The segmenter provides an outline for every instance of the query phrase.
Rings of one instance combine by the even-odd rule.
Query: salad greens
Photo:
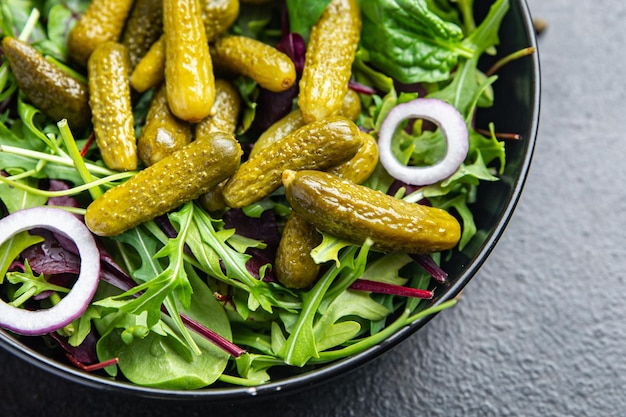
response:
[[[433,288],[430,274],[406,254],[370,252],[371,241],[357,247],[327,234],[311,255],[324,266],[321,277],[312,288],[300,292],[282,287],[273,277],[271,263],[284,221],[290,210],[280,190],[268,198],[243,209],[210,214],[194,201],[184,204],[177,211],[145,223],[112,239],[100,238],[102,273],[97,293],[84,315],[52,337],[83,369],[99,361],[108,375],[148,386],[172,389],[196,389],[216,383],[252,386],[270,381],[274,367],[318,365],[359,353],[420,318],[454,305],[455,300],[429,308],[428,301],[350,289],[357,279],[420,289]],[[363,111],[357,124],[375,136],[388,111],[396,105],[423,96],[442,99],[458,108],[470,128],[468,158],[455,174],[444,181],[417,189],[397,182],[379,166],[364,185],[416,203],[426,198],[430,204],[457,213],[463,227],[459,250],[465,248],[476,232],[471,206],[481,181],[496,181],[506,162],[504,145],[496,136],[492,125],[486,135],[471,126],[476,107],[493,105],[492,85],[498,77],[485,75],[477,66],[481,54],[493,52],[498,43],[498,28],[508,8],[508,0],[496,0],[483,22],[474,22],[472,0],[362,0],[363,35],[353,68],[354,89],[362,92]],[[72,131],[65,121],[51,120],[28,102],[4,60],[0,68],[0,217],[24,208],[44,205],[61,206],[79,215],[94,197],[136,174],[105,169],[88,131]],[[52,303],[70,287],[58,259],[44,255],[52,246],[69,258],[76,253],[61,237],[22,233],[0,246],[0,296],[14,305],[37,306]],[[20,36],[58,66],[84,79],[84,70],[73,66],[67,55],[67,33],[90,2],[85,0],[1,0],[0,5],[0,36]],[[417,120],[396,132],[393,152],[406,164],[432,164],[446,151],[442,133]],[[240,19],[230,31],[267,40],[287,35],[266,12],[242,6]],[[304,40],[330,0],[305,1],[286,0],[290,36],[297,32]],[[243,77],[235,81],[247,105],[238,135],[243,145],[255,141],[254,120],[258,115],[259,86]],[[135,108],[136,132],[140,131],[152,91],[140,97]],[[78,361],[77,350],[83,350],[96,359],[88,363]],[[304,52],[295,47],[290,57],[302,60]],[[33,248],[33,260],[19,255]],[[432,254],[435,261],[446,254]]]

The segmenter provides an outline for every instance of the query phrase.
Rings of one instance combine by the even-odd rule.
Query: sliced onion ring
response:
[[[435,183],[452,175],[464,161],[468,151],[468,130],[464,119],[456,108],[442,100],[431,98],[420,98],[400,104],[391,109],[380,127],[378,143],[380,162],[391,176],[408,184],[421,186]],[[446,155],[434,165],[422,167],[402,165],[393,154],[391,145],[395,130],[402,121],[412,117],[426,119],[436,124],[440,129],[447,144]]]
[[[72,214],[61,209],[42,207],[37,207],[17,211],[0,220],[0,245],[18,233],[36,228],[43,228],[63,234],[75,243],[81,260],[80,273],[71,291],[62,298],[60,302],[51,308],[34,311],[27,310],[11,306],[0,299],[0,327],[4,328],[23,335],[42,335],[62,328],[77,318],[85,311],[97,288],[100,269],[99,252],[93,237],[85,225]]]

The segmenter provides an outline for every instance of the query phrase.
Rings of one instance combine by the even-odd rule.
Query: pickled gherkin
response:
[[[128,48],[120,43],[110,41],[99,45],[89,58],[88,66],[90,103],[92,110],[92,119],[96,141],[103,160],[108,168],[118,170],[136,170],[138,163],[137,148],[134,127],[134,118],[131,105],[129,78],[130,65]]]
[[[46,60],[38,51],[31,46],[21,41],[11,37],[5,37],[2,41],[2,49],[9,62],[13,74],[21,91],[40,110],[55,121],[65,118],[71,128],[82,129],[89,125],[91,121],[91,111],[89,105],[88,86]]]
[[[278,248],[274,267],[277,278],[284,286],[291,288],[305,288],[316,282],[320,269],[320,265],[316,263],[310,255],[312,250],[321,243],[322,237],[314,225],[310,223],[293,210],[285,224]],[[335,175],[358,184],[363,182],[373,173],[378,161],[378,149],[376,141],[372,136],[361,130],[360,134],[363,139],[363,143],[354,158],[328,170]]]
[[[150,107],[146,117],[146,121],[139,136],[137,145],[139,157],[145,165],[152,165],[175,151],[190,143],[192,138],[191,125],[187,122],[180,120],[173,115],[170,110],[167,101],[165,87],[162,85],[153,95]]]
[[[262,149],[279,140],[306,124],[302,115],[302,113],[299,109],[295,109],[274,123],[259,136],[250,152],[250,156],[254,155]],[[361,113],[361,103],[358,94],[352,90],[348,90],[348,92],[344,98],[343,105],[339,114],[355,122]]]
[[[92,232],[101,236],[111,236],[119,234],[149,220],[173,210],[186,202],[196,198],[230,176],[238,167],[242,153],[241,147],[234,136],[219,132],[199,139],[146,168],[125,182],[109,190],[90,204],[85,212],[85,222]]]
[[[163,0],[163,14],[165,49],[165,78],[168,103],[173,113],[182,120],[197,122],[209,115],[215,98],[215,85],[212,62],[203,22],[199,0]]]
[[[291,58],[270,45],[254,39],[242,36],[229,35],[219,39],[212,45],[211,52],[214,61],[218,70],[244,75],[253,79],[262,87],[273,92],[279,92],[284,91],[291,87],[296,81],[296,75],[295,66]]]
[[[353,157],[357,152],[362,143],[358,127],[351,121],[341,116],[336,116],[306,125],[277,142],[265,148],[242,164],[238,171],[230,178],[223,191],[225,202],[231,207],[241,207],[251,204],[264,198],[280,187],[282,172],[287,169],[326,169],[346,161]]]
[[[355,244],[363,244],[369,237],[374,243],[372,249],[384,252],[403,252],[417,254],[430,253],[454,248],[460,239],[461,228],[456,218],[444,210],[437,208],[404,201],[325,172],[309,170],[298,171],[286,170],[283,174],[282,180],[285,187],[286,197],[295,212],[320,230]]]
[[[202,16],[206,32],[208,42],[212,42],[229,29],[236,20],[239,15],[240,5],[238,0],[201,0]]]
[[[360,37],[361,23],[360,10],[355,0],[332,0],[323,13],[320,19],[312,28],[305,58],[305,64],[300,82],[299,105],[305,121],[310,122],[339,113],[345,95],[348,90],[348,82],[351,76],[351,69]]]
[[[278,281],[286,287],[300,289],[308,287],[316,281],[320,270],[320,265],[316,263],[310,254],[312,250],[322,242],[322,236],[315,227],[302,217],[295,212],[292,212],[285,224],[277,250],[274,268]]]
[[[162,21],[163,17],[162,10],[162,1],[146,0],[136,0],[131,11],[121,38],[121,42],[129,48],[131,68],[134,69],[138,62],[142,59],[153,44],[159,39],[162,34]]]
[[[195,136],[198,137],[205,135],[211,132],[220,131],[235,135],[241,104],[241,98],[237,89],[231,82],[222,79],[218,79],[215,83],[216,94],[211,115],[199,122],[195,127]]]
[[[142,58],[136,65],[133,70],[130,79],[130,83],[133,89],[141,93],[160,84],[164,80],[165,74],[165,40],[163,36],[153,44]]]
[[[130,11],[133,4],[133,0],[93,0],[89,5],[86,11],[79,19],[69,34],[67,43],[69,55],[81,65],[86,65],[91,53],[95,50],[98,45],[107,41],[119,41],[121,34]]]

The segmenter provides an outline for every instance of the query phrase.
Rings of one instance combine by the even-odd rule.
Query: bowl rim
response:
[[[103,391],[107,391],[150,398],[188,400],[230,401],[237,399],[265,398],[269,394],[290,393],[345,374],[354,370],[405,340],[435,317],[437,313],[416,320],[411,324],[399,330],[381,343],[371,347],[360,353],[281,380],[253,387],[209,387],[190,391],[164,389],[141,386],[124,381],[117,381],[101,376],[91,374],[54,360],[20,343],[7,332],[0,328],[0,347],[28,363],[71,382]],[[528,46],[535,48],[535,53],[526,59],[531,59],[532,112],[529,118],[528,137],[524,138],[526,150],[514,183],[511,188],[511,196],[493,229],[456,281],[446,289],[445,294],[431,306],[438,306],[457,297],[483,264],[506,228],[520,199],[527,178],[534,152],[539,127],[541,84],[539,53],[536,36],[533,29],[531,14],[526,0],[516,0],[519,6],[520,17],[526,30],[525,37]]]

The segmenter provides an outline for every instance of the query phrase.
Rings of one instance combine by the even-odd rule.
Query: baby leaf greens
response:
[[[304,289],[288,289],[276,281],[273,266],[281,233],[292,210],[281,187],[266,198],[240,209],[221,208],[208,210],[201,199],[181,203],[176,209],[114,237],[98,237],[90,262],[99,267],[97,289],[81,315],[44,334],[47,343],[81,369],[141,385],[167,389],[198,389],[212,384],[254,386],[276,378],[275,368],[317,366],[361,353],[415,321],[454,305],[456,300],[434,305],[430,300],[447,277],[439,262],[447,253],[423,255],[375,252],[369,239],[359,246],[323,232],[321,242],[309,255],[321,267],[317,282]],[[473,0],[361,0],[360,4],[363,28],[349,86],[360,95],[361,112],[355,123],[378,140],[381,128],[392,110],[399,106],[425,97],[454,108],[467,131],[467,155],[452,175],[420,187],[395,179],[380,163],[363,185],[414,203],[420,202],[448,210],[463,223],[458,250],[463,250],[477,232],[471,209],[479,183],[498,180],[506,162],[505,147],[492,126],[480,131],[473,126],[476,108],[494,105],[492,86],[498,75],[482,72],[478,64],[482,54],[495,52],[500,24],[509,6],[508,0],[494,0],[488,15],[480,22],[474,22]],[[94,139],[92,126],[77,129],[63,120],[52,120],[19,89],[7,58],[0,64],[0,219],[35,207],[46,212],[62,209],[80,219],[88,205],[102,193],[136,175],[138,171],[121,172],[106,168]],[[80,248],[60,233],[18,232],[0,246],[0,301],[14,309],[42,310],[68,297],[85,260],[80,257]],[[50,62],[84,83],[88,72],[69,58],[66,37],[91,2],[87,0],[6,0],[0,6],[0,37],[16,37],[27,43]],[[227,33],[264,41],[289,54],[301,74],[309,33],[331,0],[288,0],[261,7],[246,5]],[[249,150],[261,132],[297,107],[298,84],[282,94],[262,90],[252,78],[239,75],[233,79],[243,104],[235,136],[244,150]],[[390,151],[404,165],[434,165],[446,152],[446,142],[440,130],[415,117],[401,120],[390,139]],[[132,94],[135,135],[141,135],[154,91]]]

